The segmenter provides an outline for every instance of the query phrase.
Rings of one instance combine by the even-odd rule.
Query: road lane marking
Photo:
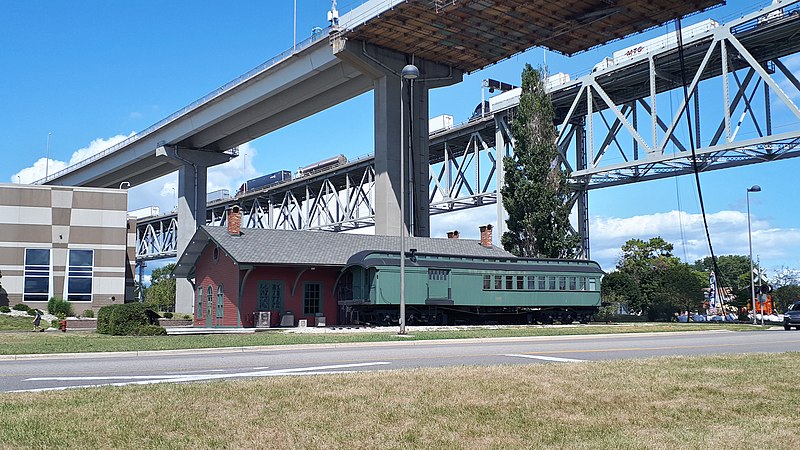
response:
[[[127,381],[95,384],[14,390],[9,392],[40,392],[106,386],[144,385],[151,384],[189,382],[217,380],[231,378],[243,378],[266,377],[296,375],[309,375],[351,373],[359,370],[338,370],[342,369],[354,369],[392,364],[390,362],[380,361],[374,362],[342,364],[293,368],[237,373],[215,374],[159,375],[147,376],[98,376],[76,377],[41,377],[29,378],[23,381],[72,381],[133,380]]]
[[[548,361],[557,362],[585,362],[588,360],[574,359],[566,358],[562,358],[547,356],[536,355],[520,354],[504,354],[501,356],[515,357],[533,359]]]

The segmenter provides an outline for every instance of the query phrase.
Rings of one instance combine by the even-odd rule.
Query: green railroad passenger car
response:
[[[462,324],[588,322],[600,307],[600,282],[604,273],[596,262],[587,260],[539,259],[508,257],[456,257],[451,255],[421,254],[412,249],[407,255],[405,270],[405,294],[407,324]],[[364,251],[351,256],[338,281],[337,296],[341,314],[347,323],[396,324],[399,317],[400,291],[400,269],[398,253]]]

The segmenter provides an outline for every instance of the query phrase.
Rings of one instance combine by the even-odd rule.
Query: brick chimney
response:
[[[490,224],[479,227],[480,233],[480,242],[483,247],[491,248],[493,247],[492,240],[492,232],[493,226]]]
[[[228,209],[227,214],[227,225],[228,233],[233,236],[239,236],[241,233],[241,214],[239,206],[235,205]]]
[[[460,235],[459,231],[457,230],[453,230],[455,231],[451,231],[447,232],[447,238],[450,239],[459,239]]]

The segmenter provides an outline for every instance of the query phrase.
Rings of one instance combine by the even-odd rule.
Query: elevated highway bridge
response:
[[[608,67],[549,88],[561,133],[560,142],[565,164],[572,170],[570,179],[588,254],[588,206],[584,203],[588,190],[693,173],[691,151],[694,147],[700,172],[796,157],[800,143],[800,114],[789,96],[800,94],[800,83],[780,59],[800,52],[800,2],[790,2],[780,8],[757,11],[686,40],[683,50],[691,103],[693,132],[689,133],[683,113],[663,106],[667,95],[683,86],[677,44],[616,62]],[[243,226],[340,231],[376,225],[375,158],[368,156],[311,176],[290,180],[234,198],[208,204],[205,223],[224,226],[226,209],[235,203],[244,211]],[[508,125],[519,98],[514,91],[492,98],[491,106],[483,115],[449,129],[435,131],[429,135],[428,200],[430,215],[494,204],[498,206],[498,230],[504,229],[503,212],[498,201],[497,185],[501,185],[501,157],[513,151]],[[138,229],[138,259],[143,260],[176,256],[176,214],[140,219]],[[782,117],[784,131],[776,132],[772,117]],[[739,132],[749,124],[750,134]],[[719,109],[720,99],[729,107]]]
[[[178,252],[185,248],[196,227],[205,222],[206,168],[235,158],[237,146],[372,89],[375,93],[375,224],[377,233],[395,235],[410,233],[419,236],[429,236],[428,175],[429,154],[427,120],[428,90],[460,82],[463,73],[473,72],[538,45],[570,55],[723,3],[719,0],[694,0],[686,3],[669,0],[563,0],[559,2],[516,0],[368,0],[333,23],[330,29],[172,115],[147,130],[87,160],[45,178],[41,183],[82,186],[115,187],[126,181],[137,185],[177,169],[179,173],[178,194]],[[189,283],[179,283],[177,310],[190,312],[192,294]],[[399,76],[403,66],[412,63],[419,67],[420,77],[407,84]],[[401,214],[399,186],[412,186],[410,207]],[[414,161],[409,171],[400,170],[402,160]],[[403,120],[412,110],[418,113],[410,120]],[[400,94],[405,84],[410,88],[407,96]],[[408,147],[409,159],[400,156]]]

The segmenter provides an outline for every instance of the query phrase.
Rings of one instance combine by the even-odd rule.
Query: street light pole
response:
[[[49,175],[49,162],[50,144],[50,140],[51,134],[49,131],[47,137],[46,158],[46,171],[45,180]]]
[[[403,67],[401,74],[401,104],[400,131],[401,135],[400,144],[400,224],[400,304],[399,335],[406,335],[405,304],[405,235],[407,231],[405,217],[405,159],[404,155],[406,150],[405,142],[404,119],[404,110],[403,105],[405,101],[403,86],[408,79],[412,90],[413,88],[413,80],[419,77],[419,69],[415,66],[410,64]],[[411,102],[414,98],[409,99],[409,108]]]
[[[754,185],[746,190],[746,196],[747,211],[748,233],[749,251],[750,267],[751,289],[751,293],[753,317],[753,325],[757,324],[756,317],[756,302],[755,293],[754,274],[752,246],[752,237],[750,217],[750,211],[749,194],[752,192],[760,192],[761,188],[757,185]]]

